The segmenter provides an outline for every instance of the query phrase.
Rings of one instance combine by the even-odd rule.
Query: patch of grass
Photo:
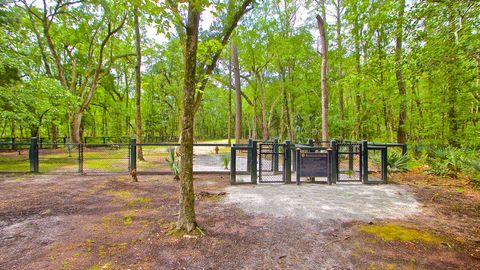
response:
[[[99,270],[112,269],[112,263],[108,262],[102,265],[95,265],[88,268],[85,270]]]
[[[30,163],[27,155],[1,155],[0,158],[0,171],[11,172],[26,172],[30,171]]]
[[[98,257],[102,259],[106,257],[107,253],[106,252],[105,246],[104,245],[100,245],[102,246],[99,246],[98,251]]]
[[[151,202],[151,198],[147,197],[139,197],[141,198],[137,198],[134,200],[134,204],[135,203],[142,205],[145,205]]]
[[[182,229],[178,229],[175,227],[174,227],[165,233],[170,236],[172,236],[178,238],[184,238],[182,237],[189,238],[197,238],[201,237],[205,235],[204,231],[199,227],[198,227],[191,232],[188,232]]]
[[[389,223],[382,225],[367,225],[361,226],[359,230],[376,236],[381,238],[385,242],[395,241],[412,242],[432,244],[438,244],[442,243],[442,239],[432,234],[427,232],[414,229],[410,229],[394,224]]]
[[[133,224],[133,219],[134,215],[132,214],[126,214],[124,215],[123,216],[123,223],[124,225],[129,226]]]
[[[463,193],[467,190],[464,188],[457,188],[456,187],[455,192],[459,193]]]
[[[149,197],[140,197],[136,198],[130,191],[122,190],[124,191],[111,191],[107,193],[115,198],[113,202],[119,203],[117,202],[122,202],[126,205],[124,206],[133,207],[145,207],[150,203],[152,199]]]
[[[112,191],[108,194],[119,199],[121,199],[125,201],[129,201],[131,199],[132,195],[133,194],[129,191]]]

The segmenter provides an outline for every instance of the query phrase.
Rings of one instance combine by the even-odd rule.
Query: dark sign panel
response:
[[[300,177],[328,177],[328,153],[301,153],[300,170]]]

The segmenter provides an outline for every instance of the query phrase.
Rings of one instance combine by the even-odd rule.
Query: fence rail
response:
[[[171,164],[178,161],[178,143],[147,143],[137,144],[133,138],[127,143],[88,143],[74,144],[70,143],[60,144],[39,142],[38,138],[31,138],[29,142],[0,142],[0,173],[25,173],[29,172],[51,174],[103,174],[130,173],[133,169],[139,174],[172,174]],[[194,147],[193,168],[195,173],[229,173],[230,159],[230,144],[210,143],[195,143]],[[142,158],[138,157],[137,149],[142,146]],[[172,161],[169,151],[175,151]]]
[[[387,152],[388,148],[396,147],[401,149],[403,155],[406,155],[407,145],[394,143],[370,143],[364,140],[360,141],[344,141],[316,142],[310,138],[306,144],[290,144],[289,140],[279,144],[278,140],[265,142],[250,140],[248,145],[233,145],[231,149],[231,183],[236,184],[274,182],[279,182],[287,184],[292,183],[291,178],[295,178],[297,185],[302,182],[319,183],[346,183],[381,184],[387,182],[388,174],[388,159]],[[275,176],[275,181],[263,180],[271,174]],[[278,161],[280,157],[282,162],[280,168]],[[283,178],[279,178],[279,172],[283,173]]]

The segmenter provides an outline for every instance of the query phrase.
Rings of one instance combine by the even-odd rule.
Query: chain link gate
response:
[[[356,143],[343,142],[341,143],[337,143],[333,146],[336,148],[335,162],[336,166],[336,182],[356,182],[361,183],[363,179],[362,152],[362,144]]]
[[[264,143],[258,143],[258,179],[259,183],[285,183],[285,144],[273,143],[266,142]]]

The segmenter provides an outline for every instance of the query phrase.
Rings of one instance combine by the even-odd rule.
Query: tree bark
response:
[[[263,84],[262,76],[258,73],[257,74],[257,81],[259,82],[260,86],[261,101],[262,121],[262,139],[264,140],[268,140],[269,138],[269,132],[267,115],[266,100],[266,94],[265,87]]]
[[[282,90],[283,110],[283,116],[286,123],[287,131],[288,135],[288,139],[292,141],[294,140],[294,136],[291,121],[290,109],[286,85],[286,79],[285,68],[281,65],[280,70],[282,78]],[[283,140],[283,136],[281,136],[280,139]]]
[[[402,52],[403,32],[404,11],[405,7],[405,0],[400,0],[398,8],[398,16],[396,30],[396,41],[395,52],[396,72],[396,76],[400,99],[401,99],[400,103],[398,124],[397,131],[397,143],[405,143],[406,141],[405,123],[406,119],[406,87],[405,82],[403,76]]]
[[[344,95],[342,83],[342,79],[343,75],[342,70],[343,54],[343,50],[341,29],[342,25],[341,26],[342,6],[342,0],[337,0],[336,5],[336,24],[337,40],[337,44],[339,53],[337,77],[337,85],[339,97],[339,107],[340,119],[342,123],[341,128],[340,136],[343,140],[345,133],[344,123],[345,118],[344,107]]]
[[[228,96],[228,109],[229,107],[228,116],[228,127],[227,138],[228,144],[231,144],[232,126],[232,90],[230,86],[232,85],[232,60],[231,49],[229,52],[229,63],[228,67],[229,71],[229,84],[227,88],[229,93]]]
[[[141,42],[141,38],[139,22],[138,13],[138,7],[134,7],[134,20],[136,53],[137,55],[136,59],[135,74],[135,105],[136,109],[135,114],[136,138],[136,143],[138,144],[142,144],[142,133],[141,100],[141,67],[142,61]],[[137,158],[140,160],[144,160],[142,147],[141,145],[137,145]]]
[[[82,117],[82,113],[78,112],[77,112],[73,114],[71,124],[70,130],[71,134],[70,133],[72,143],[82,143],[81,137],[80,134],[80,129]]]
[[[322,102],[322,141],[328,141],[328,100],[327,77],[327,47],[324,21],[320,15],[317,15],[316,18],[320,36],[321,50],[322,63],[321,72],[321,80]]]
[[[126,114],[125,122],[126,126],[126,136],[130,136],[131,135],[130,130],[130,113],[129,98],[129,88],[128,71],[126,63],[125,66],[124,74],[125,84],[125,108],[127,113]]]
[[[201,9],[198,5],[198,1],[190,0],[188,8],[188,18],[186,28],[185,59],[184,92],[180,153],[180,184],[179,207],[179,215],[177,223],[177,229],[190,232],[196,229],[197,225],[195,217],[193,179],[193,166],[194,116],[195,112],[194,105],[194,97],[196,86],[196,69],[199,23],[200,19]]]
[[[233,42],[232,45],[233,70],[236,94],[235,120],[235,141],[238,145],[242,138],[242,103],[241,90],[240,73],[238,57],[238,50],[237,46],[235,42]]]
[[[458,126],[459,122],[457,118],[457,111],[456,106],[458,85],[457,68],[457,58],[458,48],[454,38],[455,31],[455,23],[454,10],[450,4],[448,9],[449,13],[449,30],[451,33],[450,37],[451,46],[449,50],[449,55],[447,56],[448,74],[448,85],[447,94],[448,109],[447,113],[448,125],[448,144],[455,146],[459,146],[458,141]]]

